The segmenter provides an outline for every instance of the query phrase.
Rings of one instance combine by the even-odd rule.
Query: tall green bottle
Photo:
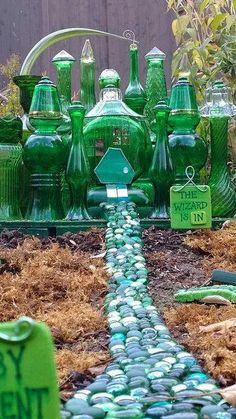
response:
[[[154,210],[150,217],[151,218],[169,218],[169,204],[170,188],[174,182],[174,171],[169,148],[167,131],[170,108],[167,106],[165,101],[160,101],[154,109],[156,113],[156,143],[153,158],[149,172],[149,176],[155,188],[155,195]]]
[[[23,160],[31,175],[31,194],[26,214],[26,218],[33,221],[50,221],[64,218],[64,215],[61,199],[61,174],[66,164],[66,147],[56,131],[62,120],[61,108],[57,89],[47,77],[43,77],[35,88],[29,115],[30,123],[35,129],[35,133],[29,137],[25,144],[23,151]]]
[[[124,98],[124,102],[134,111],[139,114],[143,115],[144,109],[147,102],[147,97],[145,92],[141,84],[139,79],[138,60],[138,49],[137,44],[133,43],[130,46],[130,78],[129,83],[125,91]]]
[[[80,94],[81,102],[85,108],[87,113],[93,108],[96,103],[95,88],[95,62],[93,50],[89,39],[87,39],[83,47],[81,55],[80,64]]]
[[[228,167],[228,127],[230,118],[234,115],[234,106],[230,103],[229,90],[222,81],[216,81],[212,88],[208,89],[208,96],[206,99],[206,106],[201,109],[202,115],[209,117],[211,142],[211,169],[208,184],[211,190],[212,210],[213,217],[230,217],[235,215],[236,211],[236,196],[235,187],[231,180]]]
[[[173,126],[173,133],[169,137],[169,144],[173,163],[175,170],[175,184],[182,184],[186,183],[188,179],[185,172],[187,166],[191,166],[195,169],[194,182],[199,183],[200,181],[200,171],[204,166],[206,162],[208,153],[206,143],[195,131],[196,128],[200,120],[200,115],[198,109],[195,92],[192,85],[191,85],[186,77],[180,77],[177,83],[173,87],[171,92],[170,105],[171,110],[169,118],[169,123],[172,128]]]
[[[165,79],[164,64],[166,55],[161,50],[156,47],[154,47],[150,52],[146,54],[145,58],[147,63],[147,75],[145,88],[147,96],[147,103],[145,107],[144,113],[147,119],[149,127],[151,131],[152,138],[152,142],[155,142],[155,129],[155,112],[154,108],[160,100],[162,100],[167,97],[166,78]]]
[[[72,197],[72,204],[66,218],[70,220],[78,220],[91,219],[87,211],[87,188],[90,177],[90,169],[83,138],[83,124],[85,113],[85,109],[79,101],[74,101],[68,110],[71,119],[72,127],[72,143],[66,171],[66,179],[71,189]]]

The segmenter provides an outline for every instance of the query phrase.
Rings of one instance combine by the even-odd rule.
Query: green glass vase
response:
[[[61,174],[66,164],[66,147],[56,131],[62,120],[62,115],[58,93],[56,88],[47,77],[43,77],[35,88],[29,115],[30,123],[35,129],[35,133],[28,138],[23,150],[23,160],[31,175],[31,194],[26,213],[26,218],[33,221],[50,221],[64,218],[64,214],[61,199]]]
[[[200,171],[204,166],[206,162],[208,153],[206,142],[194,131],[200,121],[200,115],[198,109],[195,93],[192,85],[189,84],[188,79],[184,77],[180,77],[177,83],[173,87],[171,92],[170,103],[171,112],[169,118],[169,124],[173,129],[173,133],[169,137],[169,145],[172,159],[175,170],[175,184],[182,184],[186,183],[188,179],[185,172],[187,166],[192,166],[195,172],[193,180],[196,184],[200,182]]]
[[[138,62],[138,46],[133,42],[130,46],[130,78],[129,83],[125,91],[124,98],[124,102],[134,111],[139,114],[143,115],[145,105],[147,101],[147,97],[145,92],[141,84],[139,79]]]
[[[150,217],[151,218],[169,218],[170,188],[174,182],[174,171],[169,148],[167,131],[168,127],[168,119],[170,110],[164,101],[160,101],[154,109],[156,113],[156,143],[151,166],[149,171],[149,175],[155,190],[155,195],[154,210]]]
[[[20,207],[20,174],[22,163],[22,147],[20,143],[22,136],[22,122],[20,118],[12,115],[8,115],[0,118],[0,220],[4,220],[8,221],[13,220],[17,220],[22,218]]]
[[[72,126],[72,144],[69,156],[66,172],[66,179],[71,189],[72,199],[72,204],[69,210],[66,218],[69,220],[83,220],[90,219],[87,209],[87,188],[90,177],[90,170],[83,137],[83,124],[85,113],[85,109],[79,101],[74,101],[68,110],[70,115]]]
[[[155,46],[145,57],[147,64],[147,75],[145,87],[146,92],[147,96],[147,102],[145,108],[144,113],[147,119],[149,128],[151,131],[151,139],[154,144],[155,142],[155,112],[154,108],[160,100],[162,100],[167,97],[166,78],[165,79],[164,64],[166,55],[160,50]]]
[[[85,108],[87,113],[93,108],[96,103],[95,88],[95,62],[93,50],[89,39],[87,39],[83,47],[80,62],[80,96],[81,102]]]
[[[202,107],[201,111],[202,115],[209,118],[210,126],[211,148],[211,168],[208,183],[211,189],[212,211],[213,217],[231,217],[235,215],[236,211],[236,196],[235,187],[231,180],[228,165],[228,127],[230,118],[234,115],[235,110],[229,96],[230,92],[229,90],[222,81],[216,81],[213,86],[214,87],[208,89],[205,106]]]

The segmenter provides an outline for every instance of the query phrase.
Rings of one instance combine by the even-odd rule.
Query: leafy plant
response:
[[[6,87],[0,91],[0,116],[11,114],[22,114],[22,109],[19,102],[19,90],[17,86],[13,83],[12,78],[19,73],[20,65],[20,59],[18,55],[12,54],[7,60],[5,64],[0,64],[0,74],[5,77],[6,83]]]

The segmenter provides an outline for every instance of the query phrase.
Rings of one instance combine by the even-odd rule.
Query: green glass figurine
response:
[[[95,88],[95,61],[92,47],[89,39],[87,39],[83,47],[80,62],[80,92],[81,102],[85,108],[87,113],[93,108],[96,103]]]
[[[173,87],[171,92],[170,105],[171,110],[169,118],[169,123],[172,128],[173,126],[173,133],[169,137],[169,144],[173,163],[175,170],[175,184],[184,184],[188,181],[185,171],[187,166],[192,166],[195,171],[193,182],[200,183],[200,177],[199,172],[205,165],[208,155],[206,142],[195,132],[195,130],[200,120],[200,115],[198,109],[195,92],[192,85],[191,85],[186,77],[180,77],[177,83]]]
[[[16,220],[22,218],[20,207],[19,193],[20,189],[20,174],[22,162],[22,147],[20,143],[22,136],[22,122],[20,118],[10,114],[0,118],[0,220]]]
[[[206,105],[201,110],[201,115],[209,118],[210,124],[211,148],[211,169],[208,184],[211,190],[212,208],[213,217],[230,217],[235,215],[236,211],[236,196],[235,187],[231,181],[227,163],[228,163],[228,126],[230,118],[234,115],[235,109],[234,105],[230,103],[229,90],[222,81],[216,81],[212,88],[207,90],[206,101]]]
[[[81,220],[90,219],[87,209],[87,186],[90,179],[90,169],[85,147],[83,141],[83,124],[85,113],[85,109],[79,101],[74,101],[68,109],[72,125],[72,145],[69,156],[66,173],[66,179],[71,189],[72,197],[72,205],[66,217],[69,220]]]
[[[31,194],[26,214],[26,218],[34,221],[48,221],[62,219],[64,215],[61,200],[61,174],[66,164],[66,148],[56,131],[62,120],[61,108],[58,93],[55,86],[47,77],[43,77],[35,88],[30,109],[29,116],[30,123],[35,129],[35,133],[28,138],[23,150],[23,160],[31,175]]]
[[[165,101],[160,101],[154,109],[156,113],[156,143],[152,163],[149,172],[150,178],[155,188],[155,207],[153,212],[149,218],[169,218],[170,187],[171,187],[174,181],[174,172],[169,148],[168,141],[167,127],[168,125],[168,118],[170,110]]]
[[[162,100],[167,97],[166,78],[165,79],[164,64],[166,55],[161,50],[156,47],[154,47],[145,57],[148,66],[147,73],[146,83],[145,88],[147,96],[147,103],[145,107],[144,113],[147,119],[149,127],[150,128],[152,137],[155,137],[155,113],[154,108],[160,100]],[[155,139],[151,138],[154,143]]]
[[[139,79],[138,62],[138,48],[136,43],[132,43],[130,46],[130,79],[124,95],[124,102],[134,111],[139,114],[143,115],[145,105],[147,101],[147,97],[145,92],[141,84]]]

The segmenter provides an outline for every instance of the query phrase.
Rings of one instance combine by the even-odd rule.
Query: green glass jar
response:
[[[149,172],[149,176],[155,187],[155,204],[154,210],[150,217],[151,218],[169,218],[169,204],[170,188],[174,182],[174,173],[172,161],[169,148],[167,131],[168,127],[168,118],[170,111],[170,109],[164,101],[160,101],[154,109],[156,113],[156,143],[152,163]]]
[[[71,119],[72,127],[72,144],[69,156],[66,172],[66,179],[70,187],[72,196],[72,204],[66,218],[69,220],[79,220],[90,219],[87,209],[87,187],[90,177],[90,169],[85,147],[84,148],[83,129],[83,124],[85,113],[85,109],[79,101],[74,101],[68,110]]]
[[[143,115],[145,105],[147,101],[147,97],[145,92],[141,84],[139,79],[138,62],[138,46],[133,42],[130,46],[130,78],[129,83],[125,91],[124,98],[124,102],[135,112],[139,114]]]
[[[93,108],[96,103],[95,86],[95,62],[93,50],[89,39],[87,39],[83,47],[81,56],[80,61],[80,94],[81,102],[85,108],[87,113]]]
[[[61,174],[66,164],[66,148],[63,142],[56,132],[56,131],[62,120],[61,108],[57,89],[47,77],[43,77],[35,88],[29,115],[30,123],[35,129],[35,133],[29,137],[24,147],[23,154],[23,160],[31,175],[31,194],[25,218],[35,221],[48,221],[62,219],[64,216],[61,199]]]
[[[177,83],[173,87],[171,92],[170,105],[171,110],[169,118],[169,124],[173,129],[173,133],[169,137],[169,145],[172,159],[175,170],[175,184],[184,184],[188,181],[185,171],[187,166],[192,166],[195,171],[194,179],[195,184],[200,182],[200,177],[199,173],[206,163],[208,153],[206,142],[194,131],[200,121],[200,115],[198,109],[195,93],[192,85],[190,85],[188,79],[185,77],[180,77]]]
[[[12,115],[8,115],[0,118],[0,220],[16,220],[22,218],[20,207],[20,174],[22,162],[22,147],[20,143],[22,136],[22,122],[20,118]]]

